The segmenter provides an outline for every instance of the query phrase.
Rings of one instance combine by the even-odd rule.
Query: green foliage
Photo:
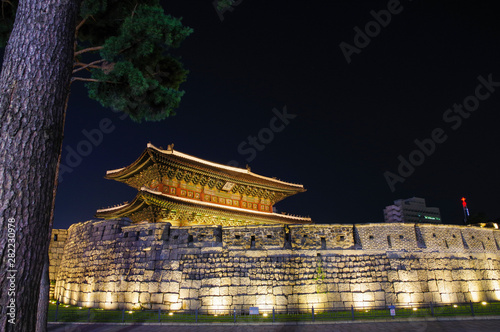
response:
[[[18,1],[14,0],[0,0],[1,4],[0,17],[0,47],[5,47],[6,45],[12,29],[18,4]]]
[[[98,101],[105,106],[128,113],[132,119],[139,122],[143,119],[151,121],[161,120],[175,114],[174,109],[178,107],[184,92],[179,90],[180,84],[185,81],[188,71],[184,69],[181,63],[167,52],[171,49],[178,47],[183,40],[191,33],[192,29],[183,26],[180,20],[164,14],[161,7],[142,4],[133,8],[133,13],[124,18],[116,35],[107,38],[100,53],[101,57],[107,61],[107,68],[91,69],[91,78],[98,81],[87,83],[90,97]]]
[[[325,273],[322,268],[322,261],[320,257],[318,257],[317,260],[317,270],[316,268],[317,275],[315,278],[318,284],[317,287],[317,293],[320,293],[319,287],[323,282],[326,277]]]
[[[175,114],[174,110],[178,107],[184,92],[179,90],[180,86],[186,79],[188,72],[181,63],[171,52],[175,48],[179,47],[182,41],[192,33],[192,28],[182,26],[181,20],[165,14],[158,0],[84,0],[81,5],[77,32],[77,52],[82,52],[75,57],[76,80],[90,80],[86,85],[89,91],[89,97],[99,102],[104,106],[128,113],[134,121],[148,120],[157,121]],[[0,46],[4,46],[8,40],[15,17],[18,0],[1,0],[2,9],[0,19]],[[78,69],[86,69],[90,74],[79,76],[86,71]],[[100,55],[102,62],[95,57]],[[93,66],[85,66],[93,62]]]
[[[164,85],[155,77],[154,73],[150,74],[144,74],[130,62],[124,61],[119,61],[114,66],[113,70],[108,74],[100,70],[93,70],[92,78],[99,80],[99,82],[86,83],[89,88],[89,96],[98,101],[104,106],[127,112],[133,120],[139,122],[143,119],[150,121],[158,121],[175,114],[173,111],[179,104],[184,92]],[[177,61],[167,57],[162,63],[169,60]],[[185,76],[185,71],[181,73]]]

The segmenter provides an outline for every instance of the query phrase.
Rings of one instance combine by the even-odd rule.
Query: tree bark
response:
[[[68,94],[73,58],[73,45],[77,14],[81,0],[21,0],[17,11],[15,24],[6,48],[0,80],[0,289],[0,331],[35,331],[41,277],[46,256],[48,252],[51,211],[59,158],[62,144],[65,102]],[[6,306],[14,304],[14,310]]]
[[[47,252],[44,262],[42,276],[40,282],[40,290],[37,309],[36,332],[43,332],[47,330],[48,308],[50,287],[49,272],[49,257]]]

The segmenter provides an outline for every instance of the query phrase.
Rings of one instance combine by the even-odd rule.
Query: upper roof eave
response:
[[[130,165],[122,168],[107,171],[105,178],[110,179],[118,179],[134,173],[139,170],[142,166],[146,164],[149,159],[153,159],[152,153],[158,153],[165,156],[174,156],[182,160],[190,161],[207,167],[213,168],[226,173],[230,176],[238,174],[261,180],[261,181],[268,182],[270,187],[273,184],[287,187],[291,190],[299,192],[306,192],[302,184],[295,184],[256,174],[247,169],[230,166],[225,165],[209,161],[183,153],[176,151],[172,148],[165,150],[157,147],[150,143],[148,143],[146,148],[138,159]]]

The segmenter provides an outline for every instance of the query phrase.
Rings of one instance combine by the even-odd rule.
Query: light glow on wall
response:
[[[182,306],[182,302],[178,302],[180,303],[171,303],[170,306],[170,310],[174,310],[175,311],[180,310]]]
[[[472,302],[479,302],[481,299],[480,293],[478,292],[470,292],[471,296]]]
[[[118,308],[118,306],[115,302],[115,304],[109,302],[105,302],[104,305],[104,309],[111,310],[113,310]]]

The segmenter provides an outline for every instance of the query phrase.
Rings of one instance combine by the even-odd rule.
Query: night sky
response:
[[[444,224],[463,224],[460,197],[467,197],[471,213],[482,212],[494,219],[500,217],[498,160],[500,87],[500,55],[499,43],[500,21],[491,0],[472,4],[468,1],[387,1],[278,1],[238,0],[232,11],[224,12],[222,22],[211,1],[163,1],[166,12],[182,19],[194,32],[176,52],[190,71],[187,82],[181,86],[186,92],[176,116],[160,122],[135,123],[87,98],[83,83],[77,82],[73,86],[66,123],[62,162],[67,166],[72,163],[71,173],[63,172],[57,195],[54,228],[67,228],[72,224],[93,218],[97,209],[132,200],[137,191],[124,184],[104,179],[105,171],[126,166],[139,157],[148,142],[165,148],[173,142],[176,150],[223,164],[238,163],[242,168],[248,163],[254,173],[303,184],[307,191],[277,203],[277,210],[310,217],[317,223],[362,223],[383,221],[383,208],[399,198],[424,197],[428,206],[440,207]],[[85,133],[97,129],[102,121],[108,130],[88,155],[68,163],[68,153],[86,139]],[[394,11],[390,20],[377,30],[371,11],[389,10]],[[398,175],[399,155],[407,161],[411,155],[417,166]],[[357,38],[358,48],[353,52],[357,27],[364,32],[367,22],[371,36],[369,41]],[[400,176],[405,182],[395,181],[393,192],[384,176],[385,171]],[[250,152],[249,136],[260,137],[266,144],[259,143],[255,156]],[[454,104],[463,104],[465,99],[474,112],[453,113]],[[419,152],[415,140],[426,143],[427,155]],[[492,82],[488,87],[480,87],[479,75]],[[351,50],[349,64],[340,46]],[[283,120],[273,120],[277,113],[284,117],[284,107],[288,116]],[[428,144],[434,132],[434,150]],[[477,88],[482,99],[475,105]],[[269,131],[272,122],[277,132]]]

